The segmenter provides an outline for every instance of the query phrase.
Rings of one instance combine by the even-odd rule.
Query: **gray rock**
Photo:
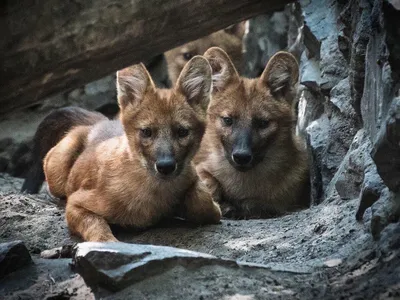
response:
[[[296,135],[306,136],[306,130],[309,125],[320,117],[324,111],[324,104],[325,100],[323,95],[319,93],[311,92],[308,88],[304,88],[299,91],[298,110],[298,118],[296,128]]]
[[[327,144],[324,150],[321,168],[324,183],[328,182],[333,178],[347,153],[355,135],[360,127],[357,121],[354,117],[354,110],[351,109],[345,110],[351,107],[344,101],[349,100],[349,85],[345,84],[346,78],[331,90],[330,96],[331,94],[330,100],[325,107],[325,113],[329,116],[330,124],[329,129],[324,133],[327,137]],[[328,187],[324,184],[324,188]]]
[[[363,213],[362,218],[362,222],[366,231],[370,233],[371,231],[371,227],[372,211],[371,207],[367,207]]]
[[[303,26],[304,44],[305,47],[307,51],[307,57],[310,58],[314,58],[318,60],[320,59],[321,46],[321,42],[318,39],[312,32],[307,24],[304,24]]]
[[[40,257],[42,258],[49,259],[71,258],[72,258],[73,246],[72,244],[66,244],[68,245],[64,245],[61,247],[54,248],[45,250],[40,253]]]
[[[44,99],[40,106],[38,107],[38,111],[46,111],[46,112],[50,110],[62,107],[69,105],[68,97],[68,93],[61,93]],[[71,92],[71,93],[76,94],[80,91],[80,89],[76,89]],[[79,102],[80,97],[75,97],[76,101]]]
[[[365,77],[366,70],[365,65],[367,47],[371,34],[371,10],[372,8],[368,1],[360,1],[360,3],[353,3],[356,7],[352,8],[352,43],[350,49],[351,52],[350,57],[350,67],[349,71],[352,97],[351,100],[352,105],[359,116],[361,115],[361,99],[363,94]],[[362,9],[358,10],[360,6]]]
[[[28,250],[25,245],[22,241],[15,241],[11,242],[5,243],[0,244],[0,279],[12,272],[32,263],[32,260]]]
[[[359,179],[360,169],[356,161],[355,154],[346,156],[355,135],[359,127],[357,120],[354,118],[355,113],[349,102],[350,94],[350,87],[347,77],[339,82],[330,92],[330,99],[324,106],[324,111],[321,118],[309,125],[307,129],[311,166],[312,198],[317,204],[322,200],[323,194],[331,196],[333,187],[338,183],[339,190],[343,192],[340,196],[347,199],[357,197],[359,185],[363,179]],[[345,171],[349,166],[349,162],[353,165],[355,173]],[[356,186],[350,187],[346,182],[349,178],[349,175]],[[330,183],[342,164],[342,169],[335,179],[333,183]],[[345,157],[347,161],[343,163]],[[323,110],[320,106],[318,109]]]
[[[307,25],[314,36],[321,43],[319,56],[320,58],[321,82],[321,89],[325,90],[329,92],[331,88],[335,86],[339,81],[347,77],[348,73],[347,63],[339,48],[338,40],[339,30],[337,26],[337,16],[339,13],[339,7],[336,1],[330,0],[305,0],[300,1],[303,12],[304,21]],[[329,10],[325,9],[329,6]]]
[[[379,246],[380,250],[386,252],[386,253],[390,253],[391,251],[400,249],[400,223],[394,223],[390,224],[381,232],[381,236]]]
[[[244,43],[245,47],[245,64],[243,72],[244,76],[252,78],[259,76],[264,69],[269,58],[278,51],[287,48],[288,20],[288,14],[287,10],[282,12],[276,12],[271,14],[261,15],[254,18],[249,21],[249,30],[245,37]]]
[[[115,89],[115,75],[111,75],[90,83],[84,86],[84,91],[86,95],[98,95],[96,94],[107,92]]]
[[[388,58],[392,69],[394,73],[395,82],[398,86],[400,75],[400,46],[399,42],[400,36],[400,11],[398,8],[398,4],[394,6],[394,0],[391,4],[387,1],[383,1],[382,6],[379,2],[374,6],[375,11],[380,12],[380,9],[382,9],[383,15],[378,19],[381,26],[385,28],[385,36],[389,54]],[[374,20],[373,26],[378,22]]]
[[[385,186],[377,171],[376,166],[369,155],[365,152],[364,163],[365,168],[364,171],[364,177],[359,198],[360,202],[359,201],[359,206],[356,213],[356,219],[359,220],[363,219],[364,212],[374,204],[379,198],[383,189],[385,188]]]
[[[383,24],[379,20],[381,19],[380,10],[381,4],[375,1],[376,8],[374,15],[374,27],[376,27],[373,34],[369,40],[366,51],[365,62],[365,79],[363,92],[361,100],[361,113],[363,125],[373,142],[376,140],[382,123],[385,119],[394,95],[394,86],[392,70],[389,60],[389,55],[385,40],[385,29]]]
[[[212,264],[236,265],[236,262],[222,260],[210,255],[192,251],[170,247],[132,244],[122,243],[95,243],[85,242],[77,245],[73,260],[74,267],[89,285],[99,285],[111,290],[119,290],[133,283],[164,272],[176,266],[195,267]]]
[[[335,35],[331,35],[322,41],[321,48],[321,60],[320,64],[322,81],[321,85],[321,89],[328,92],[341,80],[348,76],[348,68],[347,63],[343,55],[339,49],[337,38],[338,33],[333,34]]]
[[[380,197],[371,207],[371,233],[374,239],[379,239],[381,233],[384,228],[391,223],[399,221],[400,211],[400,194],[395,194],[387,188],[382,190]]]
[[[303,54],[301,58],[301,63],[302,61],[300,68],[301,70],[301,74],[300,83],[308,88],[312,91],[317,93],[320,92],[320,86],[322,81],[320,68],[318,60],[314,58],[310,59],[306,58],[306,55],[304,51]]]
[[[400,0],[387,0],[395,9],[400,10]]]
[[[30,140],[29,142],[23,141],[19,141],[15,139],[9,138],[5,138],[2,147],[0,151],[0,168],[1,172],[6,172],[10,174],[15,177],[22,177],[26,176],[28,169],[32,162],[31,152],[32,150],[33,144]]]
[[[372,152],[372,156],[377,166],[378,172],[387,186],[393,191],[400,192],[400,97],[394,99],[391,108],[390,108],[386,122],[382,127]]]
[[[324,148],[325,150],[328,140],[326,133],[329,129],[329,120],[325,114],[318,119],[312,122],[306,129],[307,135],[306,139],[307,143],[308,155],[310,163],[311,194],[311,203],[316,204],[320,203],[323,199],[323,195],[324,187],[328,184],[324,180],[321,169],[322,167]]]
[[[360,187],[363,180],[364,162],[364,154],[367,153],[365,149],[372,148],[363,130],[360,130],[355,136],[348,152],[344,158],[337,172],[327,187],[326,198],[330,198],[334,188],[342,200],[348,200],[357,198],[360,192]]]
[[[351,97],[350,92],[350,86],[349,79],[348,77],[338,82],[336,86],[332,88],[330,95],[330,102],[336,106],[339,110],[341,114],[345,115],[349,118],[353,118],[357,117],[355,111],[352,107],[350,101]]]

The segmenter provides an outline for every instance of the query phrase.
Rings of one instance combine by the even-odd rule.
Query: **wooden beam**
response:
[[[283,8],[291,0],[44,0],[38,1],[28,0],[6,1],[0,5],[0,51],[3,63],[0,72],[0,114],[30,105],[56,93],[76,88],[132,64],[147,60],[154,56],[174,47],[258,14],[269,12]]]

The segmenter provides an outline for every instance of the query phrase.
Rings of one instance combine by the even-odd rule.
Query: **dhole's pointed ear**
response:
[[[230,26],[224,29],[225,32],[229,34],[233,35],[239,38],[241,40],[246,32],[246,30],[248,23],[248,21],[243,21],[236,24]]]
[[[212,70],[213,92],[219,91],[224,89],[227,85],[236,81],[239,81],[239,75],[228,55],[225,51],[220,48],[216,47],[212,47],[205,52],[204,56],[209,62]]]
[[[259,80],[260,80],[260,83],[270,89],[271,94],[275,97],[280,98],[284,98],[288,100],[292,101],[290,94],[291,95],[298,80],[299,74],[299,67],[297,62],[294,56],[287,52],[281,51],[272,56],[269,61]]]
[[[204,111],[206,111],[210,100],[212,85],[211,72],[211,68],[208,62],[204,57],[200,56],[194,56],[185,66],[182,71],[177,81],[176,86],[176,90],[183,94],[186,98],[189,104],[194,108],[199,108]]]
[[[152,80],[150,75],[143,64],[141,63],[126,68],[121,70],[117,72],[117,92],[118,102],[122,110],[129,104],[135,106],[139,104],[142,100],[146,92],[150,89],[155,89],[155,86]]]

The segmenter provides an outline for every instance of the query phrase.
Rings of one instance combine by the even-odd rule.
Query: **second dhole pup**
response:
[[[229,57],[222,49],[214,47],[207,50],[204,56],[209,60],[213,74],[213,93],[208,112],[207,127],[200,150],[196,158],[198,174],[208,187],[215,201],[223,203],[223,212],[227,217],[248,218],[270,217],[308,205],[309,200],[308,191],[308,165],[306,151],[304,145],[294,133],[294,114],[292,102],[294,98],[294,88],[299,75],[298,65],[294,56],[286,52],[279,52],[272,57],[260,78],[252,79],[240,77]]]

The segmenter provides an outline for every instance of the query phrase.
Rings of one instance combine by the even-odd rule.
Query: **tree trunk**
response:
[[[196,39],[237,22],[259,14],[280,9],[291,0],[125,0],[23,0],[19,1],[7,1],[0,5],[0,49],[3,59],[3,65],[0,71],[1,84],[0,91],[0,114],[9,111],[25,107],[53,94],[76,88],[132,64],[147,60],[154,56],[188,41]]]

